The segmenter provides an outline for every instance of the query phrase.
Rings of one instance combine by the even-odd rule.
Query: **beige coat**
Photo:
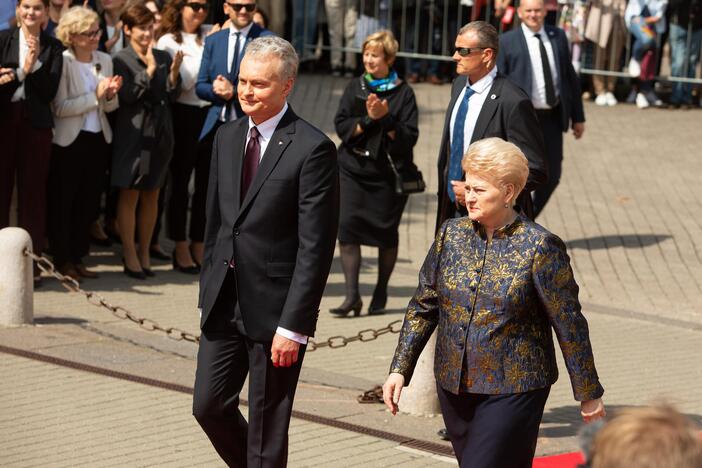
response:
[[[624,34],[626,27],[624,23],[624,14],[627,4],[627,0],[592,0],[585,30],[585,37],[602,48],[606,48],[609,43],[611,34]]]
[[[72,51],[68,49],[63,52],[63,70],[57,93],[52,104],[55,120],[53,143],[64,147],[69,145],[76,139],[84,125],[88,113],[97,109],[103,134],[107,143],[112,142],[112,130],[105,114],[114,110],[119,106],[117,95],[109,101],[104,98],[99,100],[94,92],[87,92],[85,83],[78,68],[78,63]],[[102,52],[94,51],[92,61],[96,65],[93,69],[98,81],[113,74],[113,68],[111,56]]]

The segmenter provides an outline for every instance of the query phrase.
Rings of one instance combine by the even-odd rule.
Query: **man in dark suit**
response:
[[[274,36],[255,39],[249,45],[239,73],[238,96],[243,111],[248,117],[222,125],[214,139],[207,199],[205,252],[200,283],[201,335],[194,392],[194,414],[220,455],[229,466],[283,467],[287,459],[288,429],[294,395],[307,339],[314,334],[321,299],[332,261],[338,222],[338,178],[335,145],[320,131],[296,115],[286,102],[298,68],[298,60],[291,43]],[[248,424],[239,410],[239,394],[248,373],[249,379]]]
[[[460,162],[470,143],[489,137],[498,137],[516,144],[528,159],[530,171],[526,186],[517,201],[527,215],[532,216],[532,206],[529,192],[544,184],[547,179],[547,170],[544,159],[543,142],[534,109],[527,95],[519,88],[499,73],[495,66],[499,48],[499,38],[495,27],[483,21],[474,21],[461,28],[456,39],[453,59],[456,63],[458,76],[453,82],[450,103],[446,114],[438,161],[439,185],[439,199],[436,229],[448,218],[466,215],[464,192],[464,176]]]
[[[196,93],[201,99],[212,102],[200,135],[200,141],[210,135],[210,141],[218,127],[223,123],[244,116],[236,96],[236,86],[241,61],[247,46],[253,39],[274,34],[252,22],[256,4],[255,0],[236,0],[236,2],[224,2],[223,8],[225,13],[229,16],[231,26],[210,35],[206,39],[196,85]]]
[[[564,31],[556,27],[544,24],[546,13],[543,0],[522,0],[518,9],[518,14],[522,22],[521,26],[502,35],[500,39],[500,50],[497,63],[498,70],[523,89],[530,97],[535,108],[544,140],[549,174],[548,183],[536,190],[533,197],[535,217],[540,213],[559,183],[563,156],[563,132],[567,132],[571,125],[576,139],[581,138],[585,128],[585,119],[579,79],[572,65],[568,42]]]

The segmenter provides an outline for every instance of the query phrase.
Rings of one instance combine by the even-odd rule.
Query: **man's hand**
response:
[[[298,355],[300,344],[297,342],[284,337],[276,333],[273,339],[271,349],[271,359],[274,367],[289,367],[298,361]]]
[[[394,416],[398,410],[398,405],[404,383],[404,375],[397,373],[391,373],[388,377],[382,388],[383,388],[383,401]]]
[[[606,411],[602,400],[603,399],[599,398],[594,400],[589,400],[581,402],[581,415],[585,423],[593,422],[606,416]]]
[[[572,128],[575,139],[580,139],[584,133],[585,129],[585,123],[583,122],[576,122],[575,124],[574,122]]]
[[[462,206],[466,206],[465,193],[465,181],[458,181],[452,180],[450,182],[455,195],[456,202]]]
[[[228,101],[233,97],[234,93],[234,88],[232,84],[228,79],[221,75],[218,75],[213,83],[213,92],[218,96],[226,101]]]

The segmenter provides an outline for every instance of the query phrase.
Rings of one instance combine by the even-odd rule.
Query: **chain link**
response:
[[[154,320],[137,316],[129,310],[121,306],[113,305],[100,295],[96,293],[83,290],[74,278],[60,273],[49,259],[43,256],[38,256],[27,248],[23,253],[33,259],[41,271],[58,280],[68,291],[82,294],[91,305],[107,309],[118,319],[131,321],[147,331],[160,332],[170,339],[177,341],[186,341],[199,344],[200,337],[192,333],[173,327],[164,328]],[[384,327],[377,329],[370,328],[359,331],[356,335],[347,337],[339,335],[330,337],[326,340],[318,342],[309,338],[306,352],[312,352],[320,348],[336,349],[344,347],[355,341],[366,342],[372,341],[385,334],[389,333],[396,334],[400,332],[403,320],[399,319],[391,322]]]

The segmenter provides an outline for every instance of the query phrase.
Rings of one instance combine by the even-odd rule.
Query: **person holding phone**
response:
[[[414,146],[418,138],[418,110],[413,90],[406,82],[400,79],[393,68],[398,45],[391,31],[382,30],[368,36],[363,43],[364,74],[350,81],[341,99],[335,118],[336,131],[342,142],[339,147],[340,189],[341,196],[339,242],[346,287],[345,299],[339,307],[329,310],[333,315],[344,316],[353,311],[355,316],[359,315],[363,305],[358,286],[361,257],[360,245],[378,246],[378,278],[368,310],[369,314],[383,313],[388,297],[388,283],[398,255],[398,228],[408,196],[395,193],[395,178],[388,160],[388,154],[398,168],[412,163]]]

